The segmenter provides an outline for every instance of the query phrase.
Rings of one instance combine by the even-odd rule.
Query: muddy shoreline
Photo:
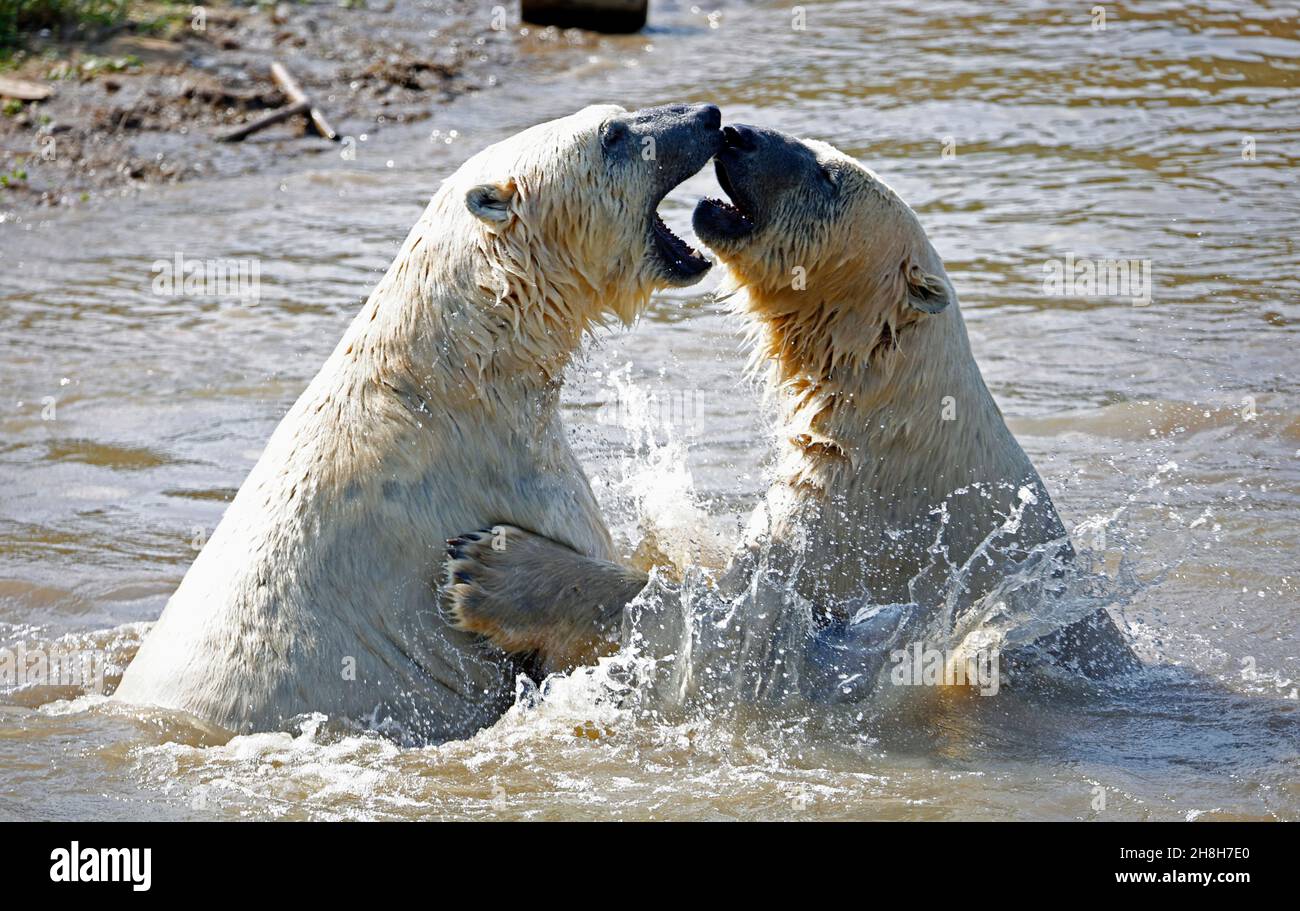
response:
[[[346,153],[352,138],[426,118],[456,96],[508,82],[510,69],[530,46],[581,45],[591,40],[587,33],[522,27],[514,17],[504,22],[498,9],[476,0],[449,0],[435,9],[405,0],[367,7],[315,2],[257,6],[170,7],[172,19],[129,22],[95,38],[71,42],[37,37],[0,74],[54,89],[50,99],[23,103],[6,99],[0,122],[0,221],[45,207],[76,205],[137,192],[153,185],[234,176],[268,169],[302,157]],[[236,142],[224,143],[215,138],[288,103],[269,75],[274,60],[284,64],[338,131],[342,140],[334,143],[315,134],[301,115]]]

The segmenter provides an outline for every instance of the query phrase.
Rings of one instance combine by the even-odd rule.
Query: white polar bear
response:
[[[514,666],[447,624],[436,607],[443,543],[456,532],[511,519],[593,558],[612,559],[612,542],[583,472],[571,451],[557,413],[562,374],[587,330],[612,316],[630,324],[654,290],[698,281],[710,264],[662,225],[655,208],[671,189],[701,168],[720,147],[720,114],[712,105],[674,105],[629,113],[616,106],[597,106],[533,127],[480,152],[444,181],[394,261],[321,370],[288,413],[121,680],[115,699],[182,710],[235,732],[277,729],[304,712],[398,726],[409,740],[465,737],[496,718],[512,694]]]

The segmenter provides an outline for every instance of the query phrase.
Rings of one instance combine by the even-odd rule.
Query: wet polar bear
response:
[[[602,105],[532,128],[481,151],[443,182],[394,261],[321,370],[279,425],[264,452],[124,675],[116,699],[184,711],[234,732],[276,730],[307,711],[396,727],[400,736],[427,741],[466,736],[495,719],[512,698],[513,664],[445,623],[436,605],[443,543],[456,532],[509,518],[592,558],[611,559],[612,542],[582,470],[570,450],[557,412],[562,374],[588,329],[612,316],[630,324],[654,290],[697,282],[710,264],[667,230],[655,210],[668,191],[701,168],[721,146],[719,111],[711,105],[675,105],[633,112]]]
[[[749,599],[749,615],[773,623],[789,587],[812,607],[814,630],[842,631],[860,606],[921,604],[922,610],[889,614],[899,626],[870,633],[915,634],[940,609],[965,610],[1028,561],[1049,559],[1048,571],[1071,559],[1066,533],[1040,477],[1003,420],[974,359],[953,288],[915,213],[869,169],[823,142],[805,142],[770,129],[724,127],[725,145],[715,160],[718,180],[731,201],[705,200],[695,210],[695,232],[726,263],[758,341],[756,356],[770,365],[770,389],[781,409],[777,481],[753,518],[750,537],[717,587],[724,597]],[[509,649],[535,648],[576,658],[609,648],[620,632],[622,608],[647,583],[645,574],[587,557],[517,527],[497,530],[509,546],[487,549],[481,536],[460,539],[450,547],[448,605],[458,625]],[[1046,659],[1095,677],[1133,669],[1136,663],[1109,615],[1099,611],[1059,626],[1040,622],[1018,657],[1023,661]],[[860,658],[872,648],[870,635],[859,635]],[[954,570],[963,578],[963,591],[951,592]]]

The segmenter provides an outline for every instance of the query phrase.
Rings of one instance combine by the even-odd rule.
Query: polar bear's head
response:
[[[508,317],[516,321],[532,318],[554,328],[583,328],[610,313],[630,323],[653,291],[696,283],[710,267],[710,262],[666,228],[655,209],[671,190],[700,169],[721,147],[720,114],[715,106],[677,104],[629,112],[615,105],[590,106],[572,115],[532,127],[490,147],[466,162],[443,188],[443,213],[455,208],[477,243],[473,252],[476,281],[492,305],[514,310]]]
[[[914,213],[875,173],[826,143],[800,140],[773,130],[737,125],[724,128],[724,147],[716,157],[717,177],[730,202],[710,198],[699,203],[694,216],[694,231],[727,266],[733,278],[744,290],[748,308],[769,328],[769,354],[802,359],[798,369],[863,365],[898,344],[899,332],[948,310],[956,299],[941,262]]]

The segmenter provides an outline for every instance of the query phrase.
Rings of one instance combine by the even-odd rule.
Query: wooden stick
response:
[[[237,142],[252,134],[270,126],[288,119],[298,114],[308,114],[311,110],[309,101],[302,100],[272,112],[255,121],[250,122],[217,137],[217,141],[226,142]]]
[[[310,119],[317,133],[323,137],[332,141],[337,139],[338,135],[318,108],[312,106],[309,98],[285,67],[277,61],[271,64],[271,74],[273,79],[292,103],[308,103],[310,110]]]
[[[272,78],[290,102],[287,106],[217,137],[218,141],[227,142],[239,141],[250,135],[298,114],[306,114],[314,130],[321,136],[335,142],[339,137],[320,110],[312,105],[311,100],[284,66],[278,62],[273,62],[271,66]]]

